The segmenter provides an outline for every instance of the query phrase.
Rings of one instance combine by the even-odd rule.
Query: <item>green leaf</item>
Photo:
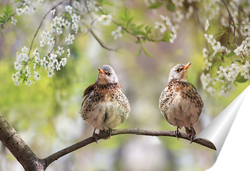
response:
[[[241,77],[241,73],[240,71],[235,80],[235,82],[243,83],[247,81],[247,79],[245,79],[242,75]]]
[[[169,31],[165,31],[161,39],[160,40],[168,42],[170,42],[170,37],[171,39],[170,32]]]
[[[136,56],[139,56],[141,54],[142,48],[140,48],[140,49],[136,54]]]
[[[170,2],[171,3],[168,3],[166,7],[169,11],[174,12],[175,10],[175,4],[174,4]]]
[[[125,20],[128,20],[130,17],[130,11],[126,8],[125,7],[124,14]]]
[[[4,37],[4,35],[0,29],[1,36]]]
[[[147,34],[150,33],[151,33],[151,31],[152,27],[147,26],[146,25],[145,30]]]
[[[124,21],[132,20],[130,16],[130,11],[128,9],[124,9],[121,13],[120,11],[119,18]]]
[[[126,26],[128,27],[131,22],[132,22],[133,18],[132,16],[131,18],[127,20],[127,22]]]
[[[141,45],[142,48],[146,55],[151,58],[154,57],[152,55],[148,53],[147,49]]]
[[[220,57],[221,56],[221,52],[217,52],[214,56],[215,57]]]
[[[102,4],[107,5],[114,6],[114,4],[108,1],[107,1]]]
[[[5,8],[5,11],[4,12],[6,16],[6,19],[11,13],[12,9],[8,4]]]
[[[157,30],[155,30],[155,34],[156,40],[158,38],[158,34]]]
[[[157,1],[158,2],[152,3],[151,3],[149,7],[150,9],[154,9],[158,8],[164,4],[162,3],[161,3]]]
[[[136,35],[142,35],[146,37],[147,36],[146,33],[142,32],[144,31],[138,30],[133,30],[132,33]]]
[[[17,3],[15,2],[20,2],[22,0],[16,0],[13,2]]]
[[[242,60],[236,59],[233,61],[240,63],[241,65],[241,61]]]
[[[230,54],[225,55],[225,57],[230,57],[236,54],[233,52],[228,53]]]

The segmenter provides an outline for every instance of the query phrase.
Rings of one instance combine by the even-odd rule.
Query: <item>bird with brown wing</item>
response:
[[[118,78],[114,70],[111,66],[107,65],[103,65],[102,67],[98,69],[99,73],[95,83],[86,88],[83,95],[84,99],[82,103],[80,112],[83,119],[90,125],[94,127],[93,136],[96,138],[95,130],[98,129],[101,131],[107,131],[111,134],[112,129],[116,127],[125,122],[129,115],[130,109],[131,111],[129,102],[127,98],[121,90],[122,85],[118,84]]]
[[[191,144],[195,137],[196,133],[193,126],[198,120],[202,111],[203,106],[203,102],[201,97],[192,83],[189,82],[187,78],[188,69],[191,63],[185,64],[179,64],[173,67],[170,71],[169,77],[167,85],[162,92],[159,99],[159,106],[161,113],[166,119],[171,126],[177,126],[176,132],[176,136],[178,139],[179,129],[185,126],[186,133],[190,136]]]

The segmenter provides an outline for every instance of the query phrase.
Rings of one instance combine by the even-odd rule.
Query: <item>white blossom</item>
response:
[[[70,49],[67,49],[67,55],[69,59],[70,56]]]
[[[68,14],[72,14],[72,7],[70,5],[66,5],[68,6],[65,6],[66,11],[70,13]]]
[[[16,14],[20,16],[21,15],[22,15],[24,11],[23,10],[22,8],[17,8],[16,10]]]
[[[55,15],[56,9],[54,9],[49,12],[53,15]]]
[[[64,52],[63,47],[58,46],[58,50],[56,52],[60,57]]]
[[[23,9],[23,11],[25,14],[29,14],[31,11],[30,7],[29,6],[25,6]]]
[[[13,18],[15,17],[11,16],[11,24],[16,25],[17,20]]]
[[[67,58],[62,58],[62,61],[61,59],[60,64],[64,67],[65,66],[67,62]]]
[[[209,20],[207,18],[205,25],[205,31],[207,31],[209,26]]]
[[[49,70],[46,72],[49,74],[46,76],[51,78],[54,74],[54,72]]]
[[[98,19],[99,22],[103,25],[109,25],[112,20],[112,16],[109,14],[107,15],[101,15]]]
[[[153,26],[157,29],[160,29],[160,32],[163,33],[166,31],[166,28],[164,24],[156,21],[155,24],[155,26]]]
[[[40,65],[45,67],[46,69],[47,67],[48,62],[46,58],[45,56],[42,60],[41,58]]]
[[[26,85],[30,86],[32,83],[32,81],[31,80],[27,80]]]
[[[205,48],[203,48],[203,57],[206,58],[208,57],[208,50]]]
[[[20,50],[24,53],[26,53],[28,50],[29,49],[25,46]]]
[[[79,24],[80,20],[80,14],[79,16],[75,14],[73,14],[72,17],[72,22],[75,23]]]
[[[55,67],[58,72],[61,68],[61,63],[60,62],[56,62],[56,63]]]
[[[75,39],[75,36],[70,34],[65,38],[65,43],[66,41],[67,45],[73,44],[73,40]]]
[[[34,71],[33,78],[34,76],[34,83],[39,80],[40,80],[41,76],[38,72],[39,71]]]
[[[167,26],[171,27],[172,25],[172,24],[169,19],[168,16],[165,17],[161,15],[160,16]]]
[[[118,26],[118,29],[114,31],[112,31],[111,35],[115,37],[114,38],[115,40],[121,37],[122,37],[122,32],[121,34],[122,27],[120,26]]]
[[[178,10],[174,12],[173,15],[173,20],[178,23],[179,23],[183,20],[184,16],[180,10]]]

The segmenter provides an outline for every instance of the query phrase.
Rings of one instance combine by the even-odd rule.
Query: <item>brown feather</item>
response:
[[[83,98],[82,96],[83,99],[86,95],[88,95],[90,91],[94,89],[94,84],[96,83],[94,83],[90,85],[84,90]]]

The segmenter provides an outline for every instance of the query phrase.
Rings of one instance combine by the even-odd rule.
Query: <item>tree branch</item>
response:
[[[229,16],[229,27],[231,23],[232,20],[234,30],[233,31],[234,43],[237,48],[238,46],[236,42],[235,31],[236,33],[236,26],[232,15],[228,7],[227,6],[227,5],[224,0],[221,0],[226,8],[228,12]],[[242,59],[245,60],[244,56],[243,56],[242,52],[240,52]]]
[[[13,14],[9,16],[9,17],[5,22],[0,25],[0,28],[3,28],[4,24],[8,22],[11,18],[12,17],[17,13],[15,11]],[[17,8],[21,8],[23,6],[24,2],[25,1],[22,1],[20,6]]]
[[[0,114],[0,139],[2,142],[9,150],[13,155],[20,163],[26,171],[43,171],[44,165],[45,165],[44,160],[39,159],[33,152],[20,136],[16,131],[7,121],[4,116]]]
[[[37,34],[43,23],[43,22],[47,16],[50,12],[52,10],[58,6],[58,5],[62,4],[65,0],[63,0],[57,4],[49,10],[48,11],[44,16],[42,19],[42,20],[37,29],[32,39],[28,54],[28,57],[30,57],[30,53],[33,45],[34,39],[36,38]]]
[[[93,31],[91,28],[88,28],[89,31],[98,42],[101,46],[102,47],[105,49],[109,50],[110,51],[117,51],[115,50],[110,48],[105,45],[98,37]]]
[[[114,129],[111,134],[111,136],[119,135],[124,134],[133,134],[137,135],[154,136],[161,136],[176,137],[175,131],[158,131],[146,130],[135,128],[130,128],[128,129]],[[44,159],[46,162],[46,167],[47,167],[53,162],[63,156],[74,151],[79,149],[92,143],[95,142],[95,138],[94,137],[90,137],[86,139],[68,147],[57,152],[51,155]],[[202,139],[194,139],[193,142],[209,148],[215,150],[216,150],[215,146],[210,142],[206,140]],[[109,137],[109,133],[107,132],[101,132],[97,135],[97,140],[102,139]],[[179,138],[183,139],[190,140],[189,136],[188,135],[184,133],[180,133]]]

